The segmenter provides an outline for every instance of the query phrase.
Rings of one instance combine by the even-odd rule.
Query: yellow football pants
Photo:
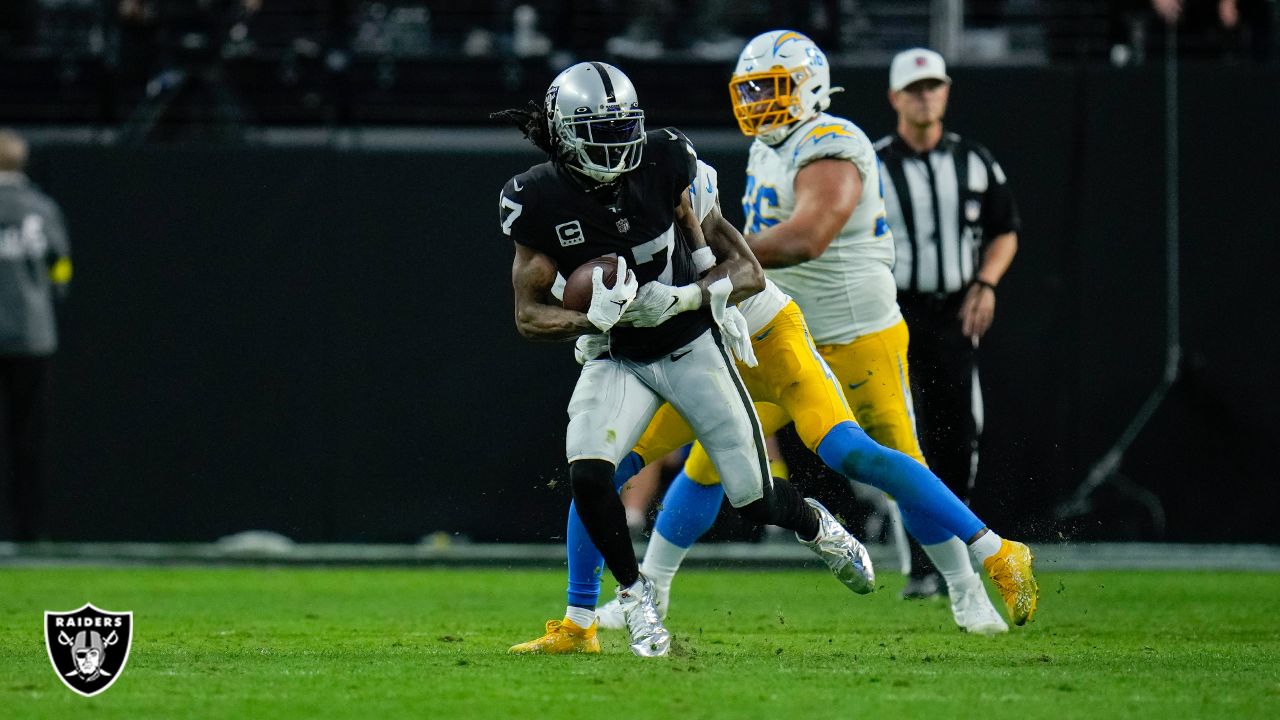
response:
[[[754,368],[737,366],[753,400],[766,436],[794,420],[799,437],[814,451],[830,429],[842,421],[853,421],[864,427],[874,440],[924,462],[914,430],[906,358],[908,331],[904,322],[844,345],[814,347],[799,307],[792,301],[752,338],[758,365]],[[695,440],[692,430],[669,404],[661,407],[634,449],[648,463]],[[718,484],[720,476],[702,447],[695,443],[684,471],[699,484]]]
[[[923,464],[927,464],[920,449],[911,394],[907,355],[910,334],[904,320],[888,328],[856,339],[850,344],[819,346],[818,350],[839,381],[858,424],[879,444],[900,451]]]
[[[842,421],[852,421],[863,427],[876,442],[902,452],[925,464],[915,431],[914,411],[911,402],[907,356],[909,334],[905,321],[844,345],[814,346],[798,306],[791,301],[752,340],[758,363],[754,369],[738,363],[737,367],[753,400],[765,434],[772,434],[793,420],[800,439],[813,451],[832,428]],[[647,464],[695,440],[692,430],[669,404],[662,405],[634,449]],[[685,465],[686,474],[700,484],[711,485],[721,482],[717,471],[700,444],[695,444]]]

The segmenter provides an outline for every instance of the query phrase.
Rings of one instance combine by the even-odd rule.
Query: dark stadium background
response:
[[[0,122],[23,130],[34,141],[30,175],[65,208],[78,274],[61,318],[56,374],[49,536],[55,540],[207,541],[245,529],[271,529],[299,541],[408,542],[437,530],[481,540],[548,542],[562,535],[564,507],[563,412],[577,372],[570,347],[523,341],[511,322],[510,243],[498,232],[496,195],[506,178],[541,159],[514,129],[495,127],[487,113],[540,97],[558,68],[580,55],[467,57],[447,43],[415,53],[356,52],[350,42],[366,4],[268,0],[247,25],[252,48],[215,60],[246,119],[228,139],[202,98],[170,108],[145,140],[132,136],[146,79],[76,32],[111,26],[110,4],[82,3],[86,18],[51,36],[45,15],[24,41],[0,45]],[[1067,520],[1055,514],[1157,386],[1165,361],[1165,69],[1158,54],[1118,68],[1109,62],[1105,3],[1047,3],[1041,15],[1009,16],[1012,27],[1043,27],[1039,53],[955,65],[949,126],[989,144],[1013,182],[1024,220],[1019,255],[1000,290],[997,321],[983,346],[987,425],[977,504],[992,524],[1039,541],[1063,538],[1278,542],[1275,439],[1280,436],[1280,304],[1276,298],[1280,74],[1275,58],[1185,56],[1178,83],[1183,376],[1124,459],[1122,476],[1160,499],[1168,521],[1161,532],[1123,481],[1099,489],[1093,511]],[[727,216],[738,221],[746,143],[734,130],[724,89],[733,61],[676,51],[655,60],[609,57],[635,80],[651,127],[679,125],[719,171]],[[928,42],[928,32],[885,10],[871,26],[917,28],[834,53],[835,113],[853,118],[875,139],[894,123],[885,95],[887,59],[898,46]],[[612,3],[554,3],[572,38],[602,39],[626,18]],[[741,36],[769,28],[768,16],[730,17]],[[468,19],[431,2],[438,30]]]

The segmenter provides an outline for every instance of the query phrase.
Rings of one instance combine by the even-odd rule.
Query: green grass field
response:
[[[1041,613],[1032,625],[995,638],[965,636],[954,627],[944,604],[899,601],[900,576],[885,574],[880,592],[868,597],[853,596],[818,569],[777,572],[687,570],[677,581],[669,625],[676,638],[671,658],[644,660],[631,656],[621,635],[606,634],[604,656],[544,657],[508,656],[507,646],[539,635],[544,621],[562,613],[563,573],[547,571],[336,569],[108,569],[78,568],[0,569],[0,718],[220,718],[516,718],[786,718],[1253,718],[1280,718],[1280,574],[1140,572],[1041,573]],[[125,672],[106,693],[87,700],[67,690],[55,677],[43,645],[43,610],[74,610],[87,601],[108,610],[135,612],[134,644]]]

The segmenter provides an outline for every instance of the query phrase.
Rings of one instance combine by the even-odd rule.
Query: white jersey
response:
[[[896,284],[892,271],[895,259],[895,244],[886,219],[880,168],[873,146],[862,130],[849,121],[824,113],[798,127],[780,146],[772,147],[757,139],[750,147],[746,193],[743,198],[747,233],[755,233],[790,218],[795,208],[794,180],[797,173],[810,162],[828,157],[852,161],[861,175],[863,188],[861,199],[839,234],[819,257],[792,267],[767,269],[765,274],[800,305],[816,344],[846,344],[863,335],[883,330],[898,323],[902,317],[896,301]]]
[[[766,285],[763,291],[740,302],[737,306],[747,320],[749,332],[754,335],[765,327],[792,298],[782,292],[775,283],[766,278]],[[697,176],[689,189],[691,204],[700,223],[715,206],[718,195],[717,171],[700,159],[697,164]]]

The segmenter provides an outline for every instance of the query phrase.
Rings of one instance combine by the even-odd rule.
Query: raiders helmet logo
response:
[[[102,693],[117,680],[127,661],[132,639],[132,612],[111,612],[98,609],[91,604],[87,604],[77,610],[68,612],[45,612],[45,639],[49,658],[58,677],[73,691],[87,697]]]

